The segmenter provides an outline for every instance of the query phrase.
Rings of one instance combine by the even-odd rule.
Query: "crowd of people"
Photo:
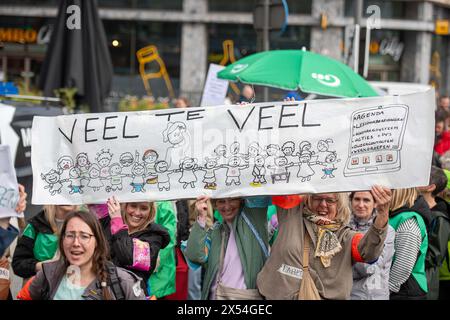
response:
[[[18,228],[10,224],[9,218],[0,218],[0,268],[9,268],[9,262],[15,275],[23,278],[23,286],[16,297],[12,297],[9,280],[0,279],[0,299],[45,300],[141,300],[149,299],[210,300],[278,300],[282,299],[315,300],[325,299],[344,300],[433,300],[450,298],[450,208],[449,204],[450,134],[446,129],[450,123],[450,97],[441,97],[436,116],[436,140],[428,185],[416,188],[396,189],[375,185],[369,190],[344,193],[307,194],[279,197],[274,196],[212,199],[204,195],[190,200],[120,203],[114,195],[103,204],[73,205],[45,205],[43,210]],[[15,211],[22,214],[26,209],[26,191],[19,185],[20,197]],[[179,98],[175,106],[181,108],[189,107],[188,99]],[[8,249],[16,236],[18,240],[14,252]]]

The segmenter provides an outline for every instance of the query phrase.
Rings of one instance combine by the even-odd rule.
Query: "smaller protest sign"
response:
[[[15,210],[19,198],[18,185],[14,167],[12,161],[10,147],[6,145],[0,145],[0,218],[11,217],[15,217],[19,215]]]
[[[201,106],[208,106],[223,105],[226,95],[228,87],[228,81],[217,78],[217,73],[225,67],[220,65],[214,64],[210,64],[209,70],[207,76],[201,102]]]

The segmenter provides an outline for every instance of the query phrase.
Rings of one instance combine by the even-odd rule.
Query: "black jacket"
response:
[[[110,246],[111,259],[115,265],[131,271],[144,280],[142,287],[146,289],[148,280],[155,268],[159,250],[164,248],[169,244],[170,238],[168,231],[163,227],[155,223],[149,224],[146,229],[128,235],[128,230],[121,230],[112,236],[110,224],[111,218],[108,216],[100,220],[104,231]],[[133,262],[133,252],[134,248],[133,243],[133,237],[150,244],[150,270],[146,271],[137,270],[132,268]]]
[[[437,197],[435,198],[436,204],[431,210],[433,215],[433,223],[428,227],[429,247],[427,254],[427,267],[440,268],[442,265],[448,253],[448,243],[450,240],[450,217],[449,219],[450,206],[444,199]]]
[[[188,201],[186,200],[178,200],[180,201],[176,201],[177,217],[177,246],[180,247],[181,243],[181,241],[187,240],[189,236],[189,210]]]
[[[35,270],[35,266],[39,261],[35,256],[34,251],[36,238],[39,233],[46,234],[53,234],[50,224],[46,219],[44,211],[41,211],[27,222],[31,225],[35,232],[36,237],[32,238],[26,235],[21,235],[18,240],[17,245],[14,252],[12,263],[12,267],[15,274],[23,278],[28,278],[36,274]],[[27,227],[24,232],[27,233],[27,228],[31,228],[27,224]]]
[[[432,215],[431,210],[428,205],[428,204],[422,196],[419,196],[416,200],[413,206],[411,207],[404,206],[394,211],[390,212],[389,217],[393,217],[403,212],[409,211],[413,211],[417,213],[422,217],[424,221],[426,226],[429,226],[431,223],[433,218]]]
[[[432,211],[438,211],[443,213],[447,215],[448,218],[450,218],[450,204],[445,200],[439,197],[435,197],[436,204],[432,209]]]

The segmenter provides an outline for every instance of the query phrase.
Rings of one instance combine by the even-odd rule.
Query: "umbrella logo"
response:
[[[242,71],[248,67],[248,64],[238,64],[236,65],[232,68],[230,72],[233,74],[238,73]]]
[[[311,75],[313,79],[315,79],[322,84],[328,86],[333,87],[337,87],[339,86],[341,82],[339,78],[331,74],[327,74],[325,75],[318,73],[312,73]]]

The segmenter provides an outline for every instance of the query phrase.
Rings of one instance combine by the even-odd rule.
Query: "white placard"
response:
[[[228,88],[228,80],[219,79],[216,74],[226,67],[220,65],[214,64],[210,64],[205,84],[204,88],[201,102],[200,106],[210,106],[223,105],[225,100],[226,95]]]
[[[434,138],[434,89],[424,92],[405,95],[355,99],[332,99],[295,102],[273,102],[241,106],[233,105],[204,108],[175,109],[134,112],[71,115],[52,117],[34,117],[32,132],[33,204],[74,204],[103,202],[114,193],[122,201],[162,200],[192,198],[205,193],[215,198],[260,195],[274,195],[365,190],[376,184],[397,188],[428,185]]]
[[[19,198],[18,185],[14,167],[12,161],[10,147],[7,145],[0,145],[0,218],[11,217],[16,217],[20,215],[15,211]]]

